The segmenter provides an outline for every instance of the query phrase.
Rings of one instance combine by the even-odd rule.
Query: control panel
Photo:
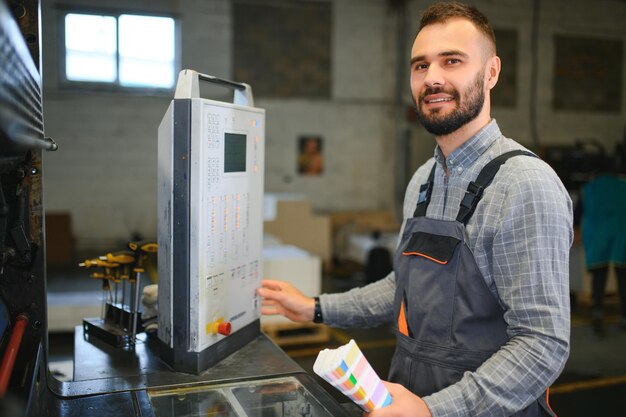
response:
[[[247,109],[235,108],[204,100],[197,103],[201,114],[198,126],[200,152],[194,152],[192,130],[191,215],[196,224],[191,230],[191,247],[194,252],[191,257],[192,284],[191,293],[198,293],[198,308],[197,322],[192,319],[192,344],[201,350],[260,317],[259,300],[256,294],[261,279],[262,209],[263,171],[261,166],[263,159],[264,114]]]
[[[202,352],[221,341],[226,342],[240,330],[260,320],[260,299],[256,294],[261,278],[262,215],[265,113],[263,109],[253,107],[250,87],[185,70],[179,77],[176,94],[159,128],[159,217],[158,233],[159,245],[159,338],[171,348],[180,347],[190,352]],[[197,97],[197,82],[202,80],[227,84],[235,89],[234,104]],[[182,334],[185,341],[178,340]]]

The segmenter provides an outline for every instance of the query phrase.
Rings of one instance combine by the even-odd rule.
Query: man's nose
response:
[[[436,87],[440,87],[444,85],[444,80],[442,70],[437,65],[431,64],[428,68],[424,79],[424,83],[426,86],[431,88]]]

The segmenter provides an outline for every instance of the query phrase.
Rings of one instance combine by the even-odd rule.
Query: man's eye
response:
[[[414,69],[417,71],[422,71],[428,69],[428,64],[422,63],[420,64],[415,64]]]
[[[448,58],[450,59],[446,60],[446,64],[451,65],[457,64],[461,62],[461,60],[460,59],[452,58]]]

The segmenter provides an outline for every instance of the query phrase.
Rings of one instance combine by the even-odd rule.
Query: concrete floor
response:
[[[570,357],[563,372],[551,388],[550,404],[557,414],[562,417],[622,417],[626,414],[626,332],[618,328],[617,300],[609,298],[607,308],[607,324],[605,337],[601,338],[597,337],[592,330],[588,307],[573,305],[571,348]],[[318,352],[323,348],[339,346],[354,338],[357,342],[372,365],[383,379],[387,374],[391,357],[395,348],[395,341],[390,325],[374,329],[341,330],[332,328],[331,340],[323,345],[299,345],[286,348],[287,353],[304,369],[313,375],[312,367]],[[69,332],[50,333],[50,367],[60,379],[71,377],[73,346],[73,337]],[[340,278],[325,277],[322,284],[324,292],[342,291],[362,284],[358,275]],[[58,291],[85,290],[84,286],[67,284],[63,279],[49,275],[49,290]],[[316,377],[322,386],[341,403],[346,402],[345,397],[322,380]]]

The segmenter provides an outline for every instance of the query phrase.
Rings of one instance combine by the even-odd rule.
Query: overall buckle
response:
[[[484,187],[478,185],[473,181],[469,183],[469,184],[464,197],[460,205],[471,211],[482,196],[484,189]]]

